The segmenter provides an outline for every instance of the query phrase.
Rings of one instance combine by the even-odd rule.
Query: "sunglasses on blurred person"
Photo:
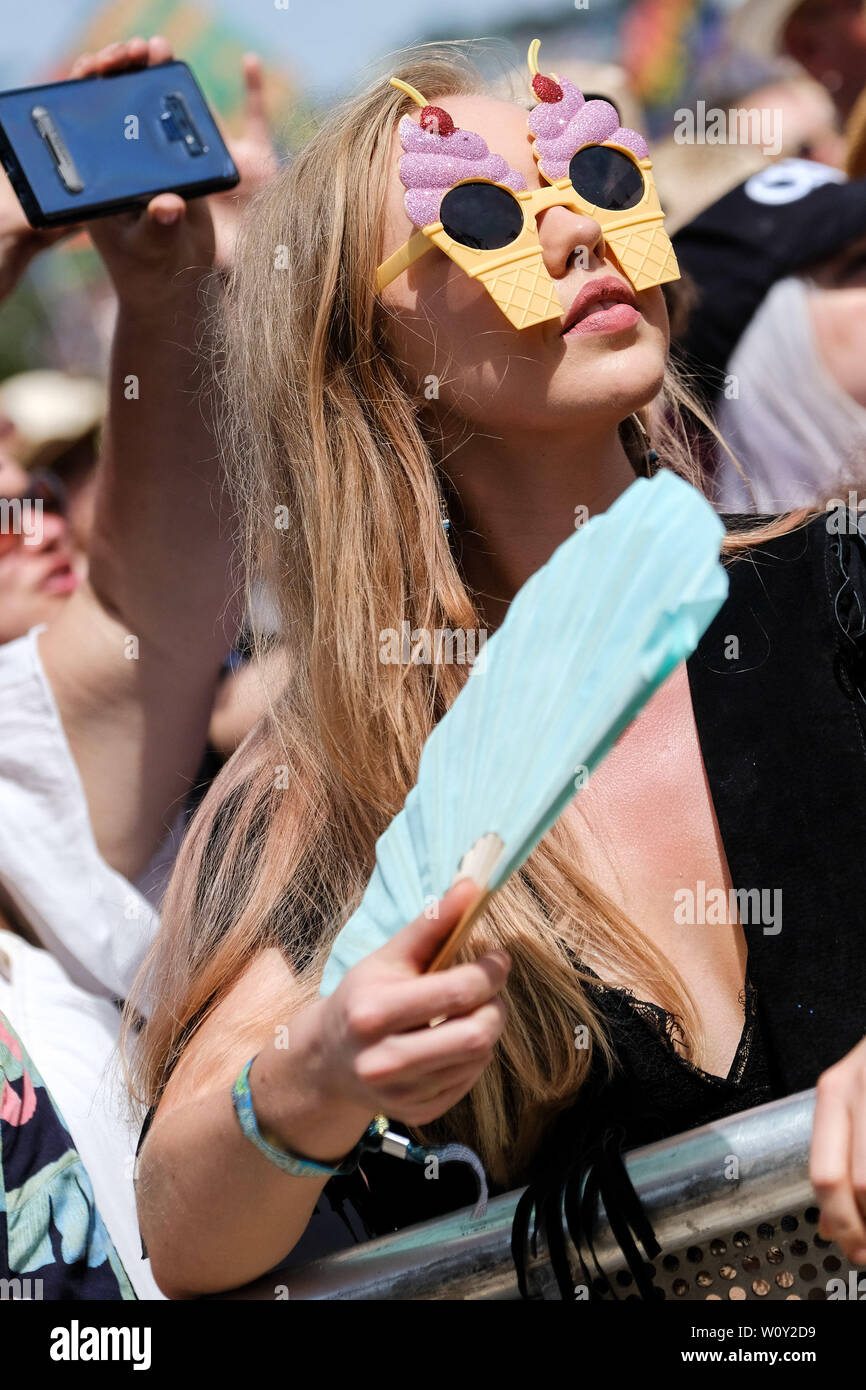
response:
[[[32,529],[33,516],[40,517],[46,513],[63,517],[67,514],[67,498],[62,481],[55,474],[45,471],[32,476],[24,490],[10,498],[0,497],[0,557],[7,555],[23,544],[37,544],[41,542],[41,525],[37,537]]]

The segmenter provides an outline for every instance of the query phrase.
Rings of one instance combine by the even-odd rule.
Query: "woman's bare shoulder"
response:
[[[291,1019],[307,1001],[306,992],[296,978],[286,957],[272,946],[257,953],[196,1030],[171,1075],[160,1104],[163,1115],[179,1104],[185,1103],[204,1090],[231,1084],[244,1064],[267,1044],[277,1045],[283,1029],[288,1042]]]

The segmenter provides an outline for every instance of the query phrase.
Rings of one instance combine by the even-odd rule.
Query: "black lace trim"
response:
[[[676,1046],[683,1036],[679,1018],[656,1003],[638,999],[631,988],[606,984],[597,974],[581,962],[579,969],[593,978],[586,986],[603,997],[616,999],[652,1028],[671,1055],[682,1066],[707,1083],[723,1086],[738,1085],[743,1083],[750,1057],[757,1018],[757,991],[747,975],[744,988],[738,996],[744,1015],[744,1026],[729,1070],[725,1077],[704,1070],[688,1059]]]

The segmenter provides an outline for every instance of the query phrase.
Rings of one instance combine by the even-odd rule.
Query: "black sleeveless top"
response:
[[[640,1146],[815,1084],[821,1072],[852,1049],[866,1032],[866,940],[861,866],[866,834],[866,547],[858,533],[835,535],[823,514],[804,526],[728,561],[730,595],[687,665],[694,712],[716,814],[735,890],[779,890],[781,909],[777,923],[743,922],[748,949],[743,1035],[726,1078],[700,1071],[674,1049],[674,1022],[661,1009],[599,982],[587,986],[603,1016],[618,1060],[613,1078],[595,1067],[572,1107],[552,1125],[538,1158],[539,1167],[564,1135],[590,1137],[604,1127],[622,1125],[628,1147]],[[380,1154],[365,1159],[358,1173],[328,1182],[315,1216],[288,1263],[295,1265],[346,1242],[346,1225],[361,1240],[475,1203],[476,1185],[471,1170],[459,1164],[441,1165],[437,1181],[427,1180],[422,1167]],[[729,531],[770,518],[725,518]]]

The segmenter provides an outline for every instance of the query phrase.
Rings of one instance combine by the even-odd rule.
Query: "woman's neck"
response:
[[[561,437],[535,434],[507,440],[475,436],[450,454],[445,467],[457,494],[457,515],[453,517],[461,566],[467,584],[476,595],[488,627],[495,629],[501,622],[515,593],[584,520],[608,507],[636,478],[615,426],[607,425],[592,437],[583,432],[577,445],[572,432]]]

